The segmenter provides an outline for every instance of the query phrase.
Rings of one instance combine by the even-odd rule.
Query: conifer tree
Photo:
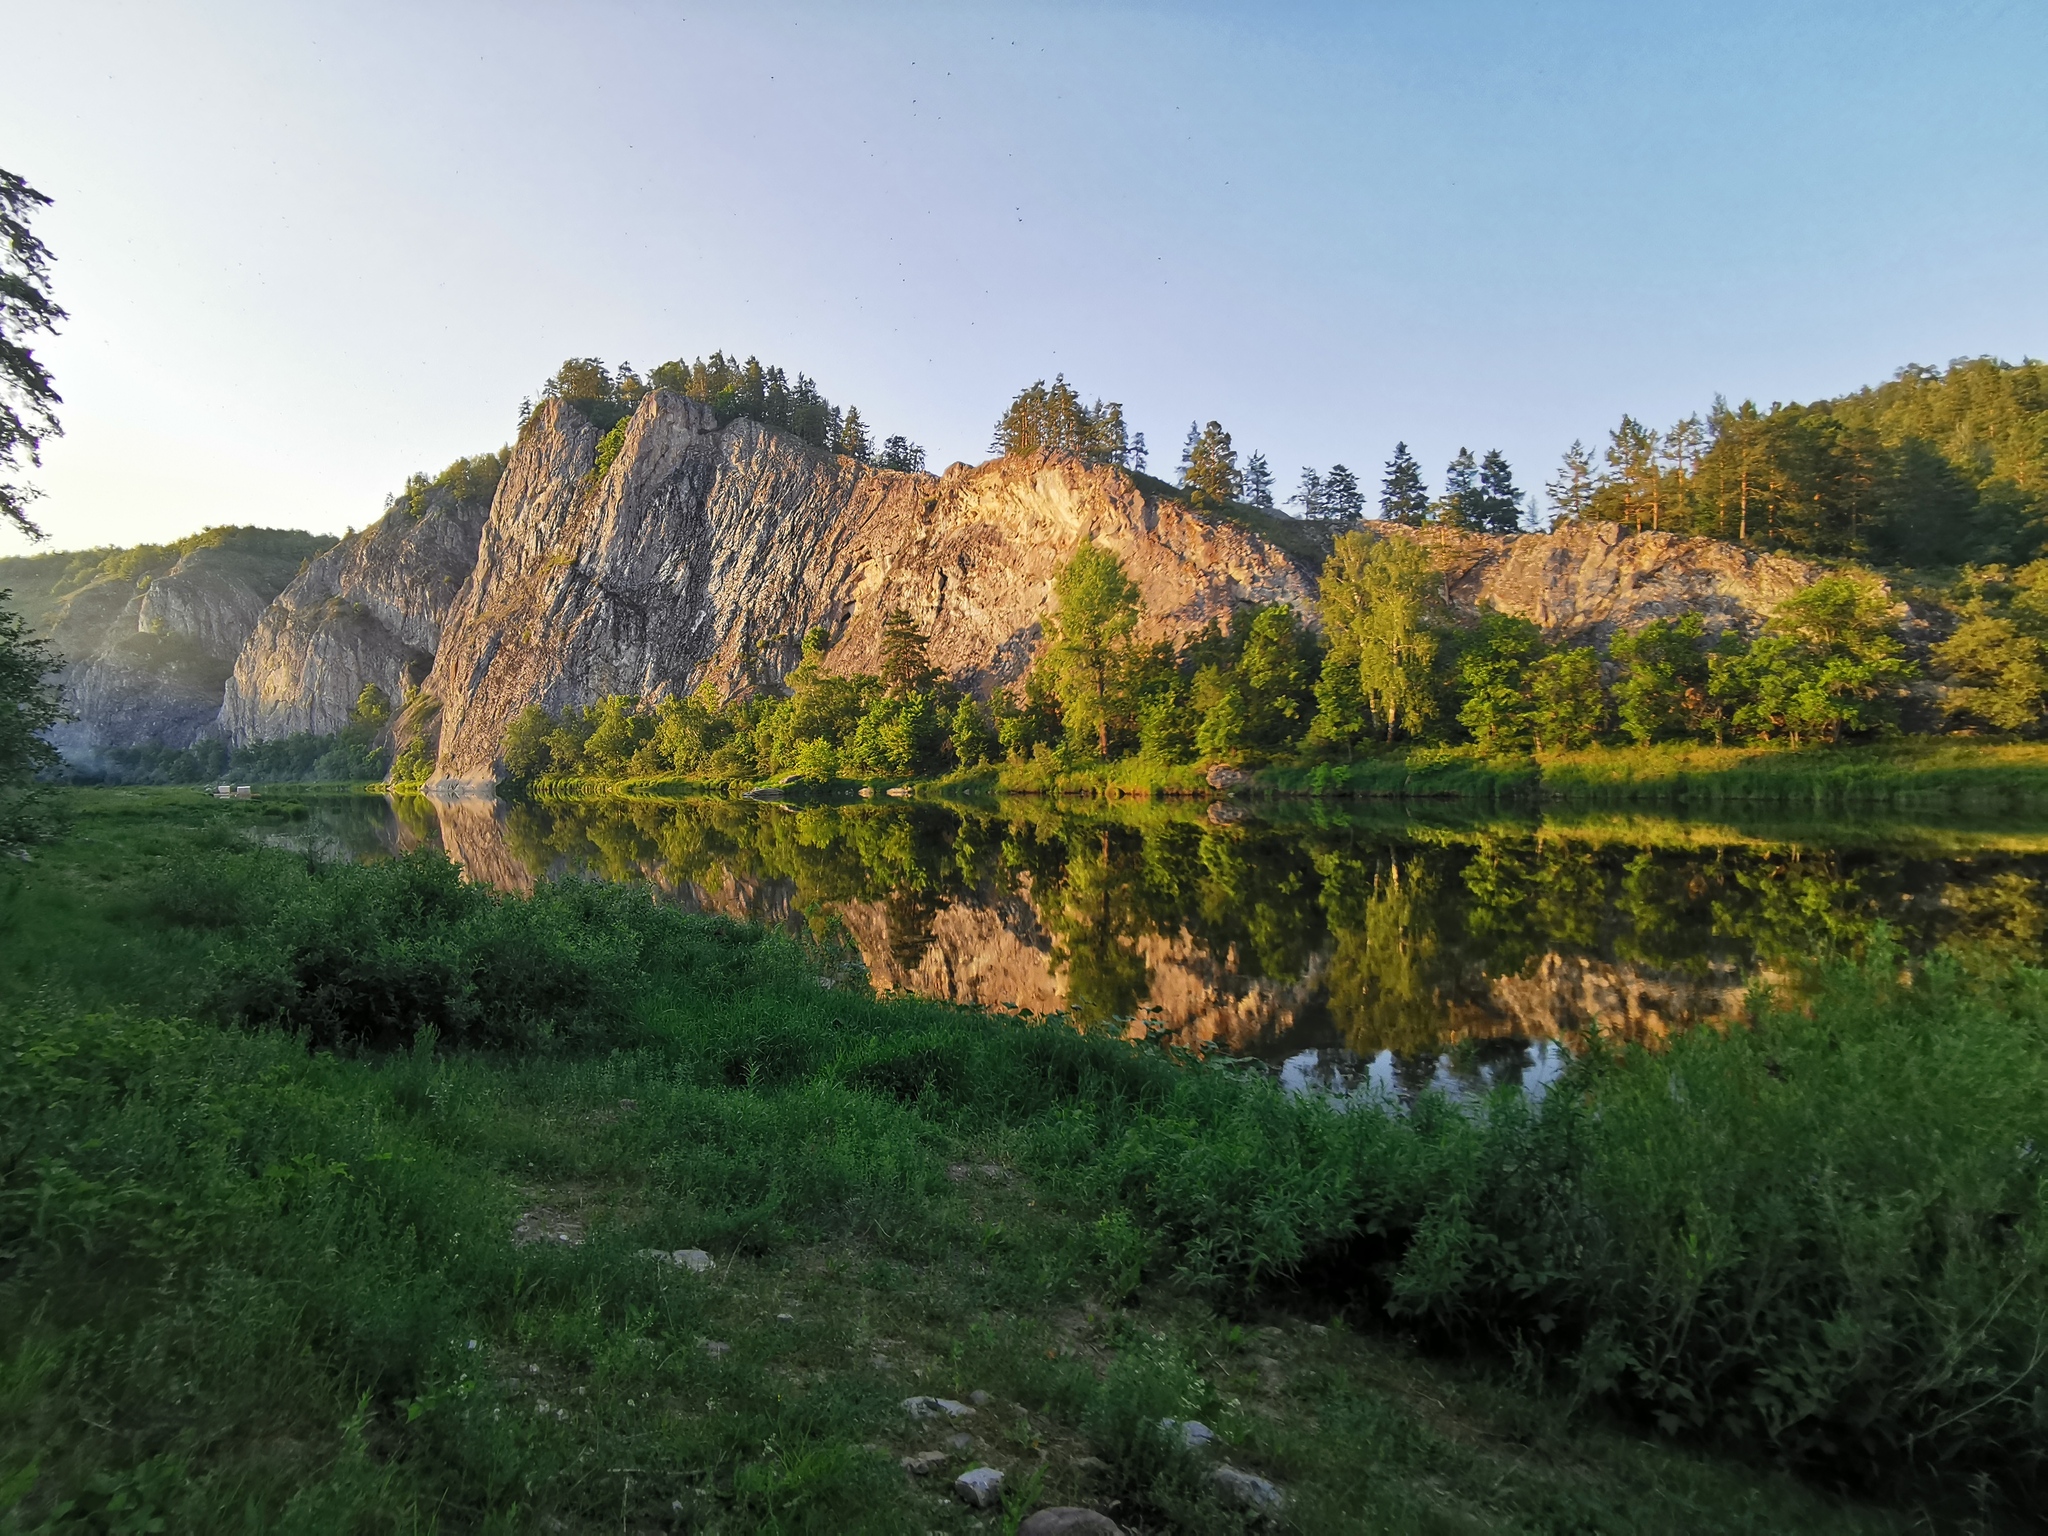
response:
[[[1462,446],[1447,468],[1444,495],[1435,507],[1437,520],[1459,528],[1476,529],[1482,526],[1478,520],[1479,511],[1477,495],[1477,463],[1469,449]]]
[[[891,695],[900,696],[928,688],[936,677],[927,655],[928,637],[916,625],[913,617],[907,609],[895,608],[884,617],[881,646],[881,673],[883,681]]]
[[[1577,522],[1585,516],[1591,504],[1596,484],[1592,460],[1582,441],[1575,439],[1564,455],[1558,472],[1544,487],[1553,511],[1553,521]]]
[[[840,453],[865,463],[873,457],[873,440],[857,407],[848,407],[841,425],[838,448]]]
[[[1355,474],[1342,464],[1333,464],[1323,484],[1323,516],[1338,521],[1358,521],[1364,516],[1364,496]]]
[[[1230,436],[1216,420],[1199,429],[1191,423],[1181,465],[1181,485],[1190,492],[1190,502],[1197,507],[1226,504],[1240,499],[1242,480]]]
[[[1403,524],[1418,525],[1426,520],[1430,502],[1429,494],[1418,465],[1404,442],[1398,442],[1393,456],[1385,467],[1380,500],[1381,518]]]
[[[27,344],[36,333],[52,333],[67,313],[50,298],[47,249],[28,227],[28,219],[51,200],[17,175],[0,168],[0,473],[38,464],[42,439],[62,433],[54,408],[62,403],[47,370]],[[43,536],[25,510],[38,493],[32,487],[0,481],[0,524],[9,524],[32,539]]]
[[[1120,709],[1125,657],[1142,609],[1140,592],[1126,574],[1119,557],[1089,541],[1082,544],[1054,580],[1055,613],[1047,616],[1046,629],[1055,638],[1045,658],[1063,717],[1070,730],[1087,731],[1092,727],[1102,756],[1108,757],[1110,723]]]
[[[1309,520],[1320,519],[1324,514],[1325,498],[1324,479],[1320,471],[1305,465],[1301,472],[1300,484],[1295,494],[1288,499],[1289,505],[1301,506],[1301,516]]]
[[[1265,455],[1255,451],[1246,462],[1243,472],[1243,500],[1249,505],[1267,508],[1273,508],[1273,479]]]
[[[912,443],[905,437],[899,434],[888,437],[884,442],[876,462],[882,468],[905,472],[923,472],[926,467],[925,453],[921,446]]]
[[[1522,507],[1520,490],[1515,486],[1511,468],[1501,451],[1494,449],[1487,452],[1481,462],[1474,495],[1476,526],[1482,531],[1498,534],[1512,534],[1519,530]]]

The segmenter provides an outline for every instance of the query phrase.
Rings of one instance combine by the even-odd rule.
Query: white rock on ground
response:
[[[1177,1434],[1187,1449],[1198,1449],[1215,1443],[1217,1437],[1209,1427],[1198,1421],[1181,1421],[1166,1417],[1160,1421],[1162,1428],[1170,1434]]]
[[[1226,1499],[1248,1509],[1263,1512],[1277,1512],[1285,1504],[1285,1496],[1278,1487],[1264,1478],[1226,1465],[1212,1472],[1212,1479],[1219,1493]]]
[[[983,1466],[961,1475],[953,1484],[954,1495],[969,1506],[978,1509],[994,1508],[999,1504],[1004,1474],[995,1468]]]
[[[923,1477],[942,1468],[948,1460],[947,1454],[942,1451],[933,1450],[906,1456],[900,1459],[900,1464],[904,1470],[915,1476]]]
[[[705,1273],[715,1268],[715,1261],[709,1253],[700,1249],[684,1249],[669,1251],[654,1249],[640,1250],[640,1256],[675,1267],[688,1269],[695,1273]]]
[[[973,1417],[975,1410],[965,1404],[952,1400],[926,1396],[913,1396],[902,1401],[902,1408],[915,1419],[923,1420],[941,1417],[954,1418]]]

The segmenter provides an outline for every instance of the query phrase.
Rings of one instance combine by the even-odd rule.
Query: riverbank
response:
[[[507,897],[462,884],[434,854],[334,867],[293,846],[291,806],[106,789],[67,795],[74,833],[0,884],[0,1100],[9,1148],[0,1185],[1,1494],[31,1527],[65,1501],[101,1524],[611,1528],[977,1530],[1054,1501],[1108,1507],[1131,1530],[1242,1530],[1246,1518],[1211,1475],[1225,1461],[1284,1492],[1283,1530],[1899,1531],[1932,1523],[1979,1471],[2016,1511],[2038,1477],[2030,1340],[2044,1315],[2041,1175],[2011,1152],[2048,1109],[2048,992],[2030,972],[1987,982],[1934,964],[1903,985],[1887,962],[1825,979],[1806,1014],[1762,1009],[1750,1030],[1613,1056],[1535,1106],[1510,1093],[1460,1114],[1428,1101],[1406,1117],[1285,1097],[1271,1080],[1068,1028],[868,993],[841,954],[581,881]],[[1934,1510],[1863,1508],[1733,1457],[1785,1457]],[[1008,1514],[974,1517],[944,1490],[976,1463],[1007,1472]],[[916,1420],[900,1404],[926,1395],[974,1407],[958,1420]],[[1191,1451],[1160,1419],[1202,1419],[1221,1443]]]

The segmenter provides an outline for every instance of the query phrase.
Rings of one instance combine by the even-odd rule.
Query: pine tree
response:
[[[1521,517],[1521,493],[1514,483],[1511,467],[1501,452],[1496,449],[1487,451],[1481,463],[1475,492],[1476,525],[1483,531],[1499,534],[1512,534],[1518,531]]]
[[[885,440],[876,462],[882,468],[904,472],[924,472],[926,468],[925,453],[921,446],[912,443],[900,434],[891,436]]]
[[[863,462],[870,460],[873,455],[873,443],[857,407],[848,406],[840,425],[836,446],[839,453]]]
[[[1273,508],[1273,479],[1264,453],[1254,452],[1246,462],[1243,472],[1243,499],[1249,505],[1267,508]]]
[[[1339,462],[1333,465],[1323,484],[1323,515],[1335,521],[1358,521],[1364,516],[1364,496],[1355,474]]]
[[[52,333],[67,313],[50,298],[48,275],[49,252],[29,228],[28,219],[51,201],[19,176],[0,169],[0,472],[39,465],[42,439],[62,434],[54,408],[62,403],[46,368],[39,362],[27,342],[37,333]],[[43,536],[25,510],[38,493],[34,487],[0,481],[0,521],[33,539]]]
[[[1298,505],[1301,509],[1301,516],[1307,519],[1319,519],[1324,515],[1325,499],[1325,484],[1322,474],[1312,467],[1304,466],[1301,472],[1300,485],[1295,494],[1288,499],[1288,505]]]
[[[1148,469],[1148,451],[1144,434],[1141,430],[1133,438],[1130,453],[1130,467],[1140,473],[1145,473]]]
[[[1190,502],[1196,506],[1219,506],[1241,499],[1242,480],[1230,436],[1217,421],[1212,420],[1199,430],[1192,422],[1181,465],[1181,485],[1190,492]]]
[[[1380,500],[1381,518],[1403,524],[1418,525],[1426,520],[1430,502],[1429,494],[1418,465],[1404,442],[1398,442],[1393,456],[1385,467]]]
[[[936,675],[927,657],[928,637],[918,629],[908,609],[896,608],[884,617],[881,650],[881,676],[891,695],[899,696],[929,687]]]
[[[1575,439],[1565,454],[1558,472],[1545,486],[1546,495],[1553,509],[1553,521],[1577,522],[1583,518],[1591,504],[1595,487],[1595,477],[1591,457],[1580,440]]]
[[[1469,449],[1462,446],[1447,468],[1444,495],[1435,507],[1437,519],[1454,527],[1473,529],[1480,527],[1477,494],[1477,463]]]

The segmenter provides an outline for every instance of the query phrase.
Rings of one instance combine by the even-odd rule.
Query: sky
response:
[[[167,540],[221,522],[339,532],[372,521],[406,476],[509,441],[523,400],[572,354],[648,366],[721,348],[811,374],[830,398],[923,445],[933,466],[985,459],[994,420],[1019,387],[1063,371],[1087,398],[1118,399],[1169,475],[1190,421],[1220,419],[1241,453],[1264,451],[1287,491],[1303,465],[1349,464],[1372,487],[1397,439],[1412,445],[1434,487],[1459,447],[1503,449],[1525,488],[1539,488],[1573,438],[1598,446],[1624,411],[1661,425],[1727,397],[1807,401],[1883,381],[1904,364],[2048,354],[2048,6],[2021,3],[1421,4],[542,4],[0,3],[0,162],[56,200],[37,220],[70,321],[39,352],[57,377],[66,436],[47,445],[36,512],[56,549]]]

